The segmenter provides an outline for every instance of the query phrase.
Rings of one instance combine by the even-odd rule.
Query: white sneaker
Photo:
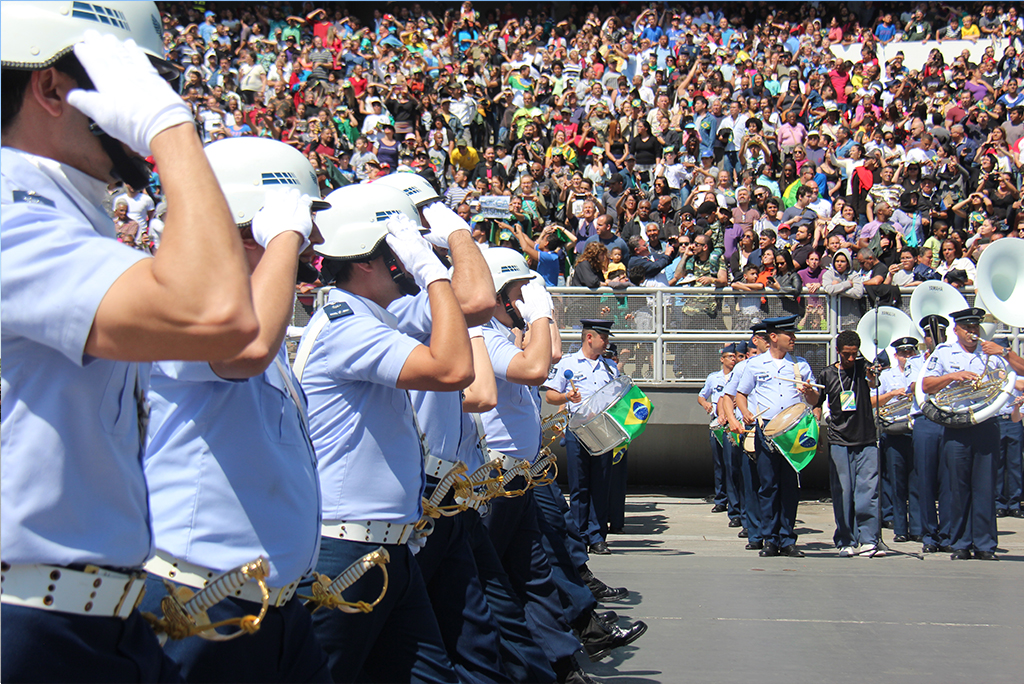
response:
[[[873,542],[868,544],[864,544],[857,547],[857,555],[864,557],[870,557],[874,556],[877,552],[877,547]]]
[[[873,554],[870,556],[873,558],[881,557],[885,557],[886,553],[885,549],[881,548],[877,548]]]
[[[839,548],[839,556],[844,558],[849,557],[853,557],[856,553],[856,549],[853,547],[848,546]]]

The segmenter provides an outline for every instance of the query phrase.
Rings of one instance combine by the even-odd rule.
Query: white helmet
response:
[[[156,64],[157,69],[165,74],[178,74],[173,65],[165,60],[163,41],[163,27],[159,11],[153,2],[114,1],[90,2],[67,1],[61,2],[9,2],[5,0],[0,5],[0,59],[3,67],[32,70],[47,68],[70,51],[75,44],[82,41],[87,30],[113,35],[123,41],[131,38]]]
[[[510,282],[531,279],[536,275],[530,270],[524,257],[518,252],[510,248],[494,247],[483,251],[484,257],[489,267],[496,290],[499,294]]]
[[[405,215],[417,225],[421,225],[417,209],[404,193],[394,188],[374,183],[343,186],[332,192],[325,198],[332,208],[317,215],[317,223],[325,243],[314,248],[319,254],[330,257],[354,260],[366,259],[374,252],[387,234],[386,220],[397,215]]]
[[[417,208],[424,206],[441,198],[431,184],[425,178],[415,173],[401,172],[387,175],[377,179],[372,183],[389,186],[402,191],[411,199]]]
[[[226,197],[235,223],[241,225],[251,222],[257,211],[263,207],[267,190],[274,187],[293,187],[314,199],[312,211],[322,211],[328,209],[330,204],[319,199],[320,191],[315,172],[307,158],[299,151],[285,143],[273,139],[252,137],[239,137],[220,140],[206,146],[205,151],[210,164]]]

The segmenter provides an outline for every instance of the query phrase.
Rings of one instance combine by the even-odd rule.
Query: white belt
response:
[[[441,479],[457,464],[429,455],[425,460],[425,472],[426,476]]]
[[[2,603],[64,613],[127,619],[140,601],[144,592],[146,572],[127,574],[98,568],[90,572],[74,570],[64,567],[38,564],[10,566],[3,562],[0,577],[0,599]]]
[[[190,563],[158,550],[155,556],[145,563],[145,568],[148,572],[176,583],[200,590],[223,573]],[[283,606],[292,598],[299,584],[299,579],[285,586],[277,588],[268,587],[269,593],[269,605],[275,607]],[[232,597],[258,604],[262,604],[262,596],[258,583],[250,581],[246,583],[234,593]]]
[[[403,524],[398,524],[382,521],[325,521],[322,525],[322,535],[330,538],[379,544],[387,544],[400,545],[406,543],[414,531],[415,523]]]
[[[503,456],[502,467],[503,471],[508,471],[514,469],[519,470],[524,460],[517,457],[501,454]],[[491,455],[493,455],[500,452],[491,451]],[[521,472],[516,474],[522,474]]]

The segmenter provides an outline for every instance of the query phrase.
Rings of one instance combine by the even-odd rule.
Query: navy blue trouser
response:
[[[574,519],[585,542],[590,545],[603,541],[607,535],[608,505],[610,484],[611,452],[593,455],[582,446],[576,436],[566,430],[567,470],[566,474],[570,493],[570,508]]]
[[[913,450],[913,437],[909,434],[884,434],[881,442],[892,487],[893,525],[894,535],[921,535],[920,506],[918,499],[918,483],[914,467]]]
[[[709,433],[709,443],[712,456],[712,460],[714,481],[714,492],[713,503],[717,506],[729,506],[729,501],[726,482],[726,468],[723,445],[716,439],[713,433]]]
[[[1022,446],[1024,442],[1024,423],[1014,422],[1008,418],[1000,417],[998,421],[1000,429],[1000,447],[996,478],[996,505],[998,510],[1009,511],[1015,510],[1021,506],[1022,494]]]
[[[261,682],[331,682],[327,657],[315,638],[310,614],[299,597],[294,597],[282,607],[269,607],[258,632],[225,642],[216,642],[193,636],[179,641],[168,640],[164,648],[166,654],[179,665],[185,681],[216,683],[230,681]],[[206,611],[211,622],[259,614],[260,604],[228,597]],[[161,617],[160,601],[167,593],[160,577],[150,575],[147,580],[145,597],[140,609]],[[225,627],[218,630],[223,633],[237,631],[238,627]]]
[[[560,489],[553,482],[543,486],[535,487],[534,492],[538,510],[538,522],[542,535],[542,542],[549,559],[553,578],[561,596],[564,616],[570,625],[582,616],[587,615],[598,606],[592,593],[580,577],[578,568],[587,562],[585,554],[582,564],[569,550],[571,534],[566,522],[566,505]],[[574,546],[579,542],[572,542]]]
[[[424,548],[415,555],[426,585],[429,597],[449,656],[461,681],[486,682],[511,682],[501,664],[499,632],[490,610],[479,579],[467,533],[465,513],[461,513],[454,516],[438,518]]]
[[[619,453],[617,461],[613,451],[610,479],[608,511],[608,526],[614,530],[623,530],[625,519],[625,501],[627,490],[628,466],[628,449],[624,449]]]
[[[82,616],[41,610],[8,604],[0,606],[0,639],[2,643],[2,658],[0,662],[0,678],[4,682],[178,682],[182,681],[178,667],[161,649],[153,631],[136,609],[126,620],[113,617]]]
[[[762,541],[761,522],[761,511],[759,498],[760,482],[756,459],[752,459],[741,447],[733,447],[740,460],[740,470],[742,481],[742,488],[744,495],[744,516],[742,522],[748,533],[748,543],[755,543]]]
[[[518,597],[525,607],[527,623],[536,643],[544,650],[550,663],[573,656],[582,646],[572,632],[564,617],[558,590],[552,578],[552,571],[542,542],[534,493],[531,489],[520,497],[492,499],[490,514],[482,519],[495,550]],[[522,487],[525,479],[518,475],[507,487],[512,490]]]
[[[462,513],[478,573],[488,604],[499,630],[501,654],[505,671],[517,682],[531,682],[546,683],[555,681],[555,675],[548,661],[548,657],[536,642],[528,626],[524,605],[518,597],[496,552],[479,513],[470,510]]]
[[[891,469],[888,462],[888,456],[883,445],[878,454],[880,490],[880,499],[881,521],[892,521],[894,514],[894,501],[895,497],[894,486],[890,472]]]
[[[912,442],[913,440],[914,467],[917,475],[918,487],[918,499],[920,507],[921,532],[924,545],[949,545],[949,491],[945,469],[942,463],[941,454],[944,428],[922,415],[915,418]],[[941,515],[936,514],[936,502]]]
[[[407,545],[386,545],[391,561],[386,565],[389,583],[385,596],[372,612],[351,614],[335,609],[321,609],[312,614],[317,639],[328,655],[332,678],[336,683],[363,681],[387,683],[398,682],[427,682],[445,684],[458,684],[458,678],[447,655],[418,565]],[[333,579],[357,560],[380,546],[375,544],[323,537],[316,571]],[[375,601],[383,585],[383,574],[375,567],[344,592],[346,601]],[[300,586],[300,593],[310,596],[310,579]]]
[[[799,497],[797,473],[786,459],[777,451],[766,444],[760,425],[756,432],[755,443],[757,458],[757,469],[760,480],[760,487],[758,495],[761,513],[761,538],[780,547],[790,546],[796,543],[795,523]]]
[[[994,552],[997,545],[995,494],[996,472],[995,464],[999,446],[999,429],[996,418],[964,429],[945,428],[942,458],[949,482],[950,500],[949,542],[955,551],[973,548],[979,551]]]
[[[731,520],[738,520],[742,523],[745,518],[744,488],[742,470],[742,464],[738,457],[746,458],[741,449],[735,446],[727,432],[723,437],[723,459],[725,466],[726,490],[728,501],[728,515]]]

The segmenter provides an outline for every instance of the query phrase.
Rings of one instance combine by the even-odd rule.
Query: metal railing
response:
[[[581,319],[602,318],[614,321],[613,340],[617,345],[624,369],[639,385],[647,387],[700,387],[710,373],[720,368],[719,350],[725,343],[749,340],[751,325],[757,321],[793,312],[800,314],[795,354],[806,358],[816,375],[837,359],[833,341],[839,331],[856,328],[863,315],[857,300],[820,294],[802,294],[800,305],[776,294],[740,292],[729,289],[688,287],[666,288],[593,289],[578,287],[554,287],[549,289],[555,304],[554,317],[561,333],[563,354],[575,352],[581,345]],[[301,328],[325,301],[329,287],[297,297],[293,324]],[[1001,325],[997,335],[1011,340],[1015,350],[1021,351],[1021,330]],[[908,313],[913,287],[902,290],[902,309]],[[974,302],[973,289],[963,292],[969,304]]]

